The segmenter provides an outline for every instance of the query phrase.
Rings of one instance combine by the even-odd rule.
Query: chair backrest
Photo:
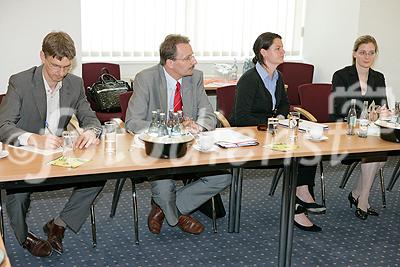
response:
[[[312,83],[313,79],[314,66],[310,64],[303,63],[297,62],[284,62],[276,68],[282,73],[284,82],[288,85],[287,91],[289,103],[291,105],[300,105],[300,100],[298,92],[298,86],[303,84]]]
[[[325,122],[329,122],[329,98],[331,93],[331,89],[332,85],[330,84],[325,84],[319,83],[315,84],[309,83],[311,84],[304,84],[299,86],[299,92],[301,107],[305,109],[309,112],[316,118],[318,122],[324,123]]]
[[[217,110],[223,114],[225,118],[229,119],[231,116],[233,110],[234,102],[235,97],[236,85],[231,85],[229,86],[221,87],[216,90],[217,100]]]
[[[83,63],[82,66],[82,78],[84,82],[84,85],[85,91],[89,85],[90,86],[97,81],[100,75],[103,74],[104,68],[106,68],[110,74],[114,76],[116,79],[120,79],[120,68],[119,64],[109,63]]]
[[[132,91],[128,91],[128,92],[123,93],[119,95],[120,102],[121,106],[121,110],[122,114],[121,118],[124,122],[125,120],[126,114],[128,106],[129,101],[133,93]]]

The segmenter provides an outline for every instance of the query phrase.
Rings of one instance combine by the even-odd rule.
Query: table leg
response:
[[[239,172],[239,168],[232,168],[232,178],[230,190],[229,210],[228,225],[228,231],[229,233],[233,233],[234,232],[235,222],[235,206],[236,202],[237,184]]]
[[[241,203],[242,193],[243,170],[243,168],[239,168],[238,174],[237,185],[236,199],[235,210],[235,216],[234,231],[235,233],[239,233],[240,223]]]
[[[278,258],[279,262],[279,266],[290,266],[291,264],[292,245],[293,237],[293,225],[295,202],[295,196],[297,180],[298,158],[292,158],[289,165],[284,165],[284,176],[282,192],[281,216],[279,249],[279,253]]]

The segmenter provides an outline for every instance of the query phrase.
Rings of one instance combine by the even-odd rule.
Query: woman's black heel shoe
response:
[[[294,220],[294,225],[300,229],[304,231],[317,232],[323,231],[322,230],[322,228],[314,224],[311,226],[304,226],[298,223]],[[295,211],[295,215],[296,214],[306,213],[307,210],[303,207],[300,205],[298,205]]]
[[[351,209],[353,204],[356,208],[358,204],[358,200],[356,200],[353,196],[351,191],[348,196],[348,198],[350,205],[350,207]]]
[[[356,217],[357,217],[363,220],[366,220],[368,216],[368,212],[366,212],[359,208],[357,208],[355,212]]]

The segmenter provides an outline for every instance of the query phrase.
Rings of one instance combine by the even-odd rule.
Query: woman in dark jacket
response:
[[[335,72],[332,79],[332,83],[333,109],[330,117],[332,121],[336,121],[344,119],[347,115],[350,105],[350,99],[356,99],[357,103],[356,107],[358,116],[360,115],[363,101],[368,101],[369,104],[374,103],[381,106],[378,112],[382,116],[387,116],[389,112],[386,106],[387,101],[386,94],[385,78],[383,74],[372,69],[373,64],[378,50],[377,42],[372,36],[366,35],[358,38],[355,42],[352,55],[353,59],[353,65],[346,67]],[[368,215],[378,216],[378,213],[368,204],[369,193],[376,174],[379,168],[383,167],[384,161],[377,162],[377,159],[362,159],[361,166],[361,175],[356,181],[352,190],[348,196],[350,207],[356,206],[355,216],[363,220],[367,219]]]
[[[233,125],[238,126],[255,126],[266,123],[267,117],[286,117],[289,112],[289,104],[283,81],[282,74],[275,68],[283,62],[285,52],[283,46],[281,38],[278,34],[267,32],[260,35],[255,42],[253,48],[255,56],[253,60],[255,67],[244,73],[237,83],[234,108],[232,118]],[[326,211],[325,207],[317,204],[309,191],[309,187],[313,187],[316,170],[316,166],[302,166],[298,170],[298,182],[296,190],[296,200],[295,225],[302,230],[311,231],[321,231],[321,228],[313,224],[306,215],[306,210],[316,213],[320,213]]]

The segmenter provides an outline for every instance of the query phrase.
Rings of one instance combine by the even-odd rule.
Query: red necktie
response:
[[[180,86],[181,86],[179,82],[177,82],[176,87],[174,98],[174,112],[176,112],[180,110],[182,110],[183,104],[182,105],[182,100],[180,90]]]

